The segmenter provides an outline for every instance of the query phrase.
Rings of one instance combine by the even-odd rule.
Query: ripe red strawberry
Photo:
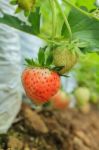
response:
[[[75,51],[68,50],[68,49],[61,46],[61,47],[56,48],[53,52],[53,61],[56,66],[64,66],[60,71],[61,74],[68,73],[66,72],[70,71],[71,68],[76,64],[78,56],[77,55]]]
[[[60,78],[59,76],[56,72],[52,71],[48,70],[50,69],[39,68],[36,68],[32,69],[28,69],[24,70],[22,76],[22,80],[23,86],[28,97],[32,100],[37,104],[42,104],[47,102],[52,96],[56,94],[56,93],[60,87]]]
[[[53,108],[60,109],[64,109],[68,107],[69,103],[69,98],[64,91],[60,90],[51,98],[51,100]]]

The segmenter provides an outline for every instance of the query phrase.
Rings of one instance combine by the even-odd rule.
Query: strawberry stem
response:
[[[68,30],[68,31],[70,38],[70,42],[72,39],[72,33],[71,28],[67,19],[58,1],[59,0],[55,0],[56,3],[60,11],[62,16],[63,16],[64,21]]]
[[[55,25],[56,27],[56,17],[55,4],[54,0],[49,0],[51,5],[52,13],[52,39],[54,39],[56,32]]]

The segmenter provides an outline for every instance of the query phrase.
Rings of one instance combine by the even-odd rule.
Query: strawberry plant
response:
[[[20,13],[20,11],[23,11],[27,21],[23,21],[16,16],[5,13],[3,10],[0,10],[1,14],[0,17],[0,22],[9,26],[30,34],[34,35],[42,39],[46,42],[46,48],[40,48],[38,56],[38,60],[34,60],[26,59],[28,64],[27,68],[22,75],[22,79],[23,85],[28,96],[32,99],[37,99],[40,103],[48,101],[52,95],[56,93],[60,85],[60,75],[65,76],[75,65],[78,61],[83,52],[85,54],[91,52],[99,52],[99,17],[95,13],[90,10],[96,11],[96,7],[94,4],[94,0],[88,1],[85,4],[83,0],[76,1],[78,0],[60,0],[62,1],[56,0],[44,0],[43,2],[39,0],[11,0],[11,4],[15,5],[17,8],[14,13]],[[46,89],[42,88],[42,82],[44,82]],[[40,82],[37,80],[40,79]],[[55,76],[55,81],[54,79]]]
[[[28,97],[32,100],[37,104],[42,104],[48,102],[50,98],[51,97],[56,94],[60,87],[61,86],[60,81],[60,76],[59,76],[57,68],[51,65],[52,59],[50,59],[50,55],[48,55],[45,59],[45,55],[46,47],[44,48],[40,48],[38,55],[38,60],[35,61],[30,59],[26,59],[26,66],[27,68],[23,71],[22,76],[22,80],[23,86]]]

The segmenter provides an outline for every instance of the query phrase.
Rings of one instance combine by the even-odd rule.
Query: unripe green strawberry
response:
[[[77,56],[76,52],[66,49],[68,48],[59,47],[54,50],[53,51],[53,61],[56,67],[57,66],[65,66],[61,69],[60,73],[63,74],[69,71],[70,71],[71,68],[76,64],[78,56]]]
[[[50,69],[38,68],[31,69],[33,68],[29,69],[27,69],[23,71],[22,76],[22,83],[26,93],[29,98],[37,104],[43,104],[49,101],[49,100],[52,96],[56,94],[60,87],[60,77],[56,72],[52,71],[48,70]]]
[[[90,90],[86,87],[79,87],[75,90],[74,94],[77,101],[77,105],[80,107],[84,106],[85,105],[89,102],[90,98]]]
[[[18,0],[18,2],[17,2],[20,8],[26,11],[31,11],[31,10],[33,7],[35,3],[35,0]]]

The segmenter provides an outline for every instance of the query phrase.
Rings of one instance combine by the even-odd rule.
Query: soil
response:
[[[87,114],[80,111],[76,109],[69,108],[65,110],[60,111],[56,110],[39,110],[38,112],[32,109],[28,106],[27,105],[23,105],[21,111],[10,130],[9,131],[6,135],[1,135],[0,140],[0,150],[99,150],[99,111],[95,109],[91,109]]]

